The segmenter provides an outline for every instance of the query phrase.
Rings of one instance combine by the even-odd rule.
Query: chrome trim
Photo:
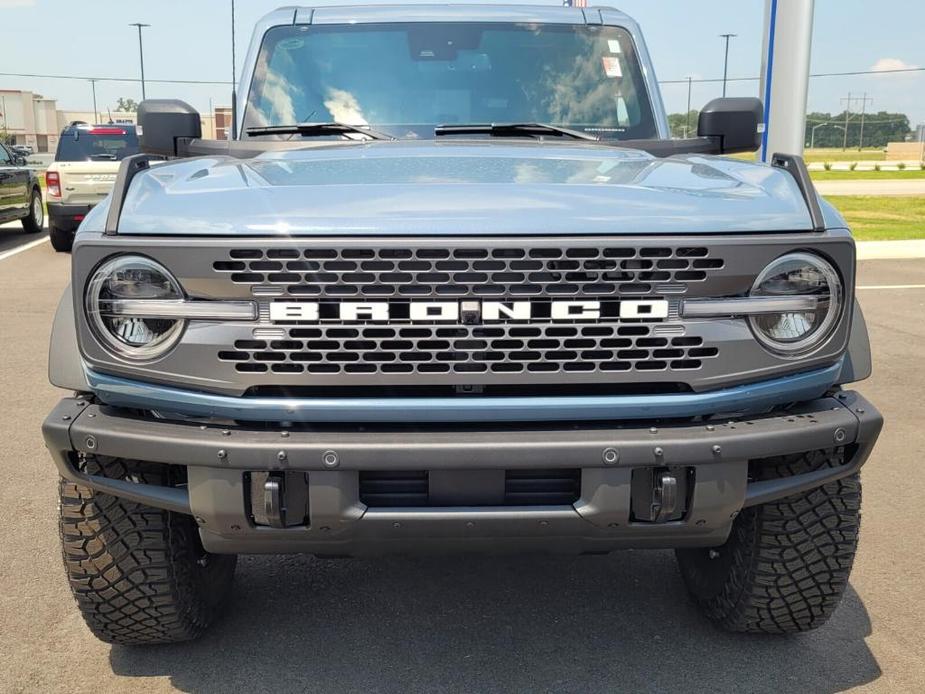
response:
[[[181,300],[114,300],[101,303],[102,313],[110,313],[114,315],[147,318],[193,320],[238,321],[255,321],[258,317],[257,303],[249,301],[203,301]]]
[[[818,304],[818,298],[810,295],[786,296],[788,297],[765,296],[742,298],[704,299],[687,299],[682,302],[681,313],[682,318],[701,318],[758,315],[794,312],[816,311]]]

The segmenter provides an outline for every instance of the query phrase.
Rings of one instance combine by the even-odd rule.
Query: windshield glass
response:
[[[452,124],[538,122],[567,127],[609,139],[656,138],[656,126],[631,37],[627,31],[615,27],[542,24],[430,22],[377,24],[288,26],[274,28],[267,32],[259,55],[245,111],[244,128],[312,122],[337,121],[353,125],[367,125],[397,137],[432,137],[435,125]]]
[[[71,132],[64,133],[60,138],[55,158],[56,161],[74,162],[79,161],[116,161],[138,153],[138,141],[134,128],[113,127],[85,128],[76,128]]]

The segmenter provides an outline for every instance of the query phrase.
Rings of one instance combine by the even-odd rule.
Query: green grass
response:
[[[841,148],[811,149],[807,148],[804,153],[804,158],[807,163],[821,162],[864,161],[884,161],[886,156],[885,151],[879,148],[875,149],[865,149],[859,152],[857,149],[848,149],[843,151]]]
[[[907,168],[905,171],[811,171],[811,179],[818,181],[840,181],[863,180],[908,180],[925,179],[925,170]]]
[[[925,238],[925,197],[879,196],[833,196],[827,198],[845,217],[856,238],[860,240],[892,240]]]

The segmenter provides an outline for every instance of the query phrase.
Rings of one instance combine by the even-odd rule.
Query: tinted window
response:
[[[455,123],[544,122],[592,132],[605,137],[624,138],[657,137],[656,127],[632,40],[626,31],[616,27],[442,22],[276,27],[267,33],[258,60],[245,114],[245,127],[339,120],[352,125],[369,125],[401,137],[432,136],[433,125]]]
[[[0,165],[4,166],[8,166],[12,164],[11,158],[4,146],[0,144]]]
[[[56,154],[55,161],[115,161],[138,153],[138,142],[134,128],[124,128],[115,126],[96,128],[74,128],[65,132],[60,138]]]

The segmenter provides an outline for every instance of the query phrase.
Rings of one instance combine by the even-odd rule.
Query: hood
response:
[[[690,155],[659,159],[642,152],[592,144],[472,142],[460,143],[427,141],[336,145],[267,153],[247,161],[222,157],[175,161],[153,167],[135,178],[124,202],[119,233],[130,234],[238,236],[385,235],[485,235],[654,234],[798,231],[811,230],[811,218],[795,181],[785,171],[734,159]]]

